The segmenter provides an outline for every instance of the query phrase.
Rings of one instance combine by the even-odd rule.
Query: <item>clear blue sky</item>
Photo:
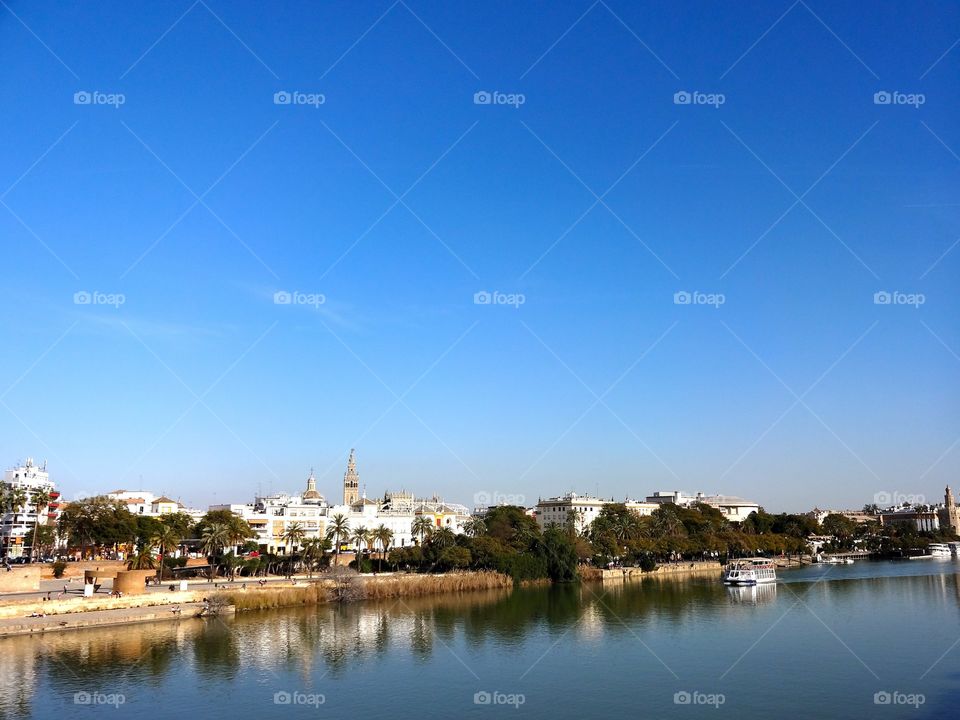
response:
[[[573,489],[622,498],[672,488],[749,496],[773,511],[863,505],[880,492],[938,495],[960,468],[960,330],[958,322],[960,130],[957,126],[960,12],[954,3],[796,3],[456,2],[230,3],[217,1],[77,4],[4,1],[0,7],[2,252],[0,462],[43,457],[66,495],[141,486],[197,504],[248,500],[257,489],[297,490],[313,465],[322,491],[337,500],[347,452],[354,445],[368,494],[401,487],[471,504],[475,493],[550,495]],[[923,294],[923,306],[874,304],[879,291]],[[522,293],[523,305],[474,304],[474,292]],[[680,291],[723,294],[721,306],[674,304]],[[323,295],[321,306],[274,304],[276,291]],[[323,94],[322,106],[273,103],[280,91]],[[523,105],[474,104],[480,91],[523,94]],[[123,305],[75,304],[77,292],[123,294]],[[722,105],[674,103],[679,91],[722,94]],[[924,95],[922,104],[874,104],[882,91]],[[81,92],[99,93],[90,104],[74,103]]]

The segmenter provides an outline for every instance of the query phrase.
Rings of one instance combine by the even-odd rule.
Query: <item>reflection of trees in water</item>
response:
[[[215,618],[203,619],[203,630],[192,637],[193,657],[196,670],[206,678],[214,677],[231,678],[235,676],[243,658],[237,633],[229,619]]]

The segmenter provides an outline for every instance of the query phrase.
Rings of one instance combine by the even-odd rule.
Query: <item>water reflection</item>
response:
[[[929,575],[886,573],[882,574],[847,579],[839,574],[784,575],[780,584],[729,588],[710,578],[669,579],[649,578],[631,582],[488,591],[464,594],[251,613],[220,619],[189,619],[100,630],[88,630],[0,639],[0,715],[21,716],[35,710],[38,695],[68,698],[79,688],[170,688],[178,672],[211,686],[236,687],[254,678],[294,677],[307,687],[323,678],[336,681],[365,666],[389,672],[397,662],[415,666],[451,662],[451,647],[473,656],[487,652],[507,656],[541,640],[544,649],[564,637],[601,656],[620,638],[631,641],[638,633],[674,639],[690,627],[701,631],[704,657],[721,653],[720,634],[739,632],[752,641],[764,627],[794,605],[798,597],[832,623],[831,611],[849,613],[850,621],[862,615],[893,627],[899,617],[938,616],[960,617],[960,578],[953,567],[931,567]],[[870,656],[875,628],[838,627],[847,641]],[[718,661],[718,676],[741,651],[737,639],[732,658]],[[670,652],[669,639],[658,645]],[[834,640],[824,633],[826,644]]]
[[[727,594],[731,601],[736,604],[746,604],[755,605],[774,602],[777,596],[777,587],[775,583],[769,583],[751,586],[733,586],[727,587]]]

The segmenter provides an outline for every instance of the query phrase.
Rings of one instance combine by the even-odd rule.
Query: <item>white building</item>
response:
[[[59,494],[55,489],[55,485],[49,478],[45,462],[37,467],[31,457],[21,464],[4,472],[3,489],[7,497],[7,504],[0,512],[2,516],[0,527],[0,553],[5,557],[14,558],[29,554],[30,548],[25,546],[26,534],[37,525],[55,524],[60,512]],[[48,493],[49,503],[37,513],[36,498],[43,493]],[[15,497],[22,501],[19,507],[13,508],[10,500]]]
[[[758,512],[760,508],[758,503],[735,496],[719,495],[708,495],[698,492],[694,495],[688,495],[682,491],[674,490],[672,491],[658,491],[646,498],[646,502],[661,504],[671,503],[683,507],[688,507],[696,503],[702,503],[718,509],[729,522],[742,522],[753,512]]]
[[[187,508],[180,502],[164,496],[158,496],[147,490],[127,490],[120,489],[107,493],[107,498],[122,502],[133,515],[159,518],[167,514],[182,512],[191,516],[195,521],[204,515],[202,510]]]
[[[573,518],[575,528],[578,533],[590,526],[599,515],[603,507],[611,501],[570,492],[562,496],[539,500],[536,509],[536,519],[542,531],[553,526],[564,528],[568,526],[568,522]]]
[[[599,515],[605,505],[617,504],[616,501],[581,495],[571,492],[565,495],[538,501],[534,515],[542,531],[552,526],[566,528],[571,517],[575,518],[575,526],[578,533],[590,526]],[[622,504],[639,516],[648,516],[660,506],[655,503],[626,500]]]
[[[353,492],[359,482],[352,450],[344,478],[344,494],[351,504],[330,505],[316,489],[316,480],[312,472],[308,478],[306,490],[300,495],[280,494],[256,498],[252,504],[212,505],[209,510],[229,510],[247,521],[256,533],[255,540],[264,552],[284,554],[293,550],[284,538],[290,527],[296,524],[304,531],[304,539],[326,538],[334,516],[341,515],[346,519],[350,533],[360,527],[372,531],[383,525],[394,533],[390,547],[403,547],[413,544],[412,523],[417,516],[428,516],[435,528],[445,527],[456,533],[462,532],[463,525],[469,518],[469,512],[465,506],[446,502],[435,496],[428,499],[419,499],[409,492],[387,492],[382,499],[372,500]],[[341,538],[343,549],[355,548],[353,539]]]

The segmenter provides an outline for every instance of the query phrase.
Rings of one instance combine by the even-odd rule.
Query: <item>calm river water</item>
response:
[[[476,718],[495,717],[571,718],[620,717],[651,718],[933,718],[956,717],[960,701],[960,563],[955,559],[813,567],[781,573],[776,586],[734,589],[708,578],[637,581],[497,592],[243,614],[235,618],[171,622],[0,640],[0,717],[229,718]]]

